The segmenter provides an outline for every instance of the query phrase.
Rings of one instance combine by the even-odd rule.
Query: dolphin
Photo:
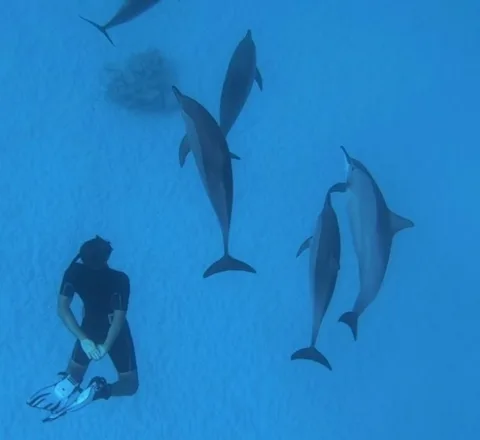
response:
[[[331,192],[346,192],[346,183],[338,183],[329,188],[325,198],[323,209],[318,217],[314,234],[302,243],[297,253],[297,257],[309,248],[310,252],[309,261],[309,269],[310,287],[313,300],[313,315],[310,346],[298,350],[291,355],[291,360],[303,359],[317,362],[332,370],[331,365],[325,356],[315,348],[321,324],[331,301],[335,288],[340,264],[341,248],[340,231],[336,213],[331,204]]]
[[[214,117],[197,101],[181,93],[177,87],[173,86],[172,90],[180,106],[185,125],[188,142],[191,148],[203,184],[219,222],[223,238],[224,252],[223,256],[204,271],[203,277],[206,278],[214,274],[229,271],[241,271],[256,273],[255,269],[246,263],[232,257],[229,252],[229,238],[233,201],[233,177],[231,159],[226,139]]]
[[[129,22],[160,2],[160,0],[125,0],[124,3],[112,18],[108,22],[103,25],[100,25],[82,16],[79,16],[81,19],[89,23],[99,30],[108,40],[113,46],[115,46],[111,38],[107,32],[107,30],[125,23]]]
[[[248,30],[245,36],[238,44],[231,57],[223,84],[220,103],[220,115],[219,124],[225,136],[227,136],[242,110],[250,94],[254,81],[256,82],[260,90],[263,90],[263,80],[257,65],[256,46],[253,40],[251,30]]]
[[[347,193],[349,197],[347,205],[348,214],[355,252],[357,257],[359,270],[360,290],[352,310],[343,314],[338,320],[349,326],[355,340],[357,340],[358,330],[358,320],[361,315],[376,298],[383,283],[390,257],[392,242],[395,234],[405,229],[414,227],[414,222],[395,213],[389,209],[379,187],[366,167],[358,160],[351,157],[342,145],[347,167]]]

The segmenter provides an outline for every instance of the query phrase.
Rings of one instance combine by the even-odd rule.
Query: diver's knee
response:
[[[138,380],[135,380],[137,381],[131,383],[130,385],[129,394],[127,395],[131,396],[135,395],[137,393],[139,386]]]
[[[132,396],[136,394],[138,390],[139,386],[139,382],[137,373],[136,372],[132,372],[130,373],[122,374],[119,378],[122,383],[122,387],[124,391],[124,395],[128,396]]]
[[[139,386],[138,377],[134,377],[136,378],[130,380],[128,383],[127,390],[127,394],[128,396],[132,396],[136,394],[138,390]]]

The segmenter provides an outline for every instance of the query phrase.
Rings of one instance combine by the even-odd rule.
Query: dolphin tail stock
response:
[[[84,17],[79,15],[79,18],[89,23],[101,32],[114,47],[115,45],[113,42],[113,41],[107,32],[105,26],[100,25]]]
[[[343,323],[347,325],[351,330],[355,341],[357,340],[358,332],[358,322],[359,316],[356,312],[350,311],[352,312],[347,312],[342,315],[341,316],[338,321]]]
[[[308,360],[319,363],[324,366],[331,371],[332,369],[331,365],[325,356],[317,350],[313,345],[309,347],[300,349],[295,352],[291,355],[291,360]]]
[[[223,257],[216,261],[210,266],[206,270],[203,275],[203,278],[207,278],[215,274],[228,271],[240,271],[252,273],[257,273],[255,269],[246,263],[239,260],[226,253]]]

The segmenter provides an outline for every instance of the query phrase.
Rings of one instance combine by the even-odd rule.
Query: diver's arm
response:
[[[70,307],[75,293],[74,281],[75,279],[75,273],[72,266],[65,271],[61,285],[57,301],[57,313],[67,329],[80,341],[87,338],[87,337],[80,327]]]
[[[70,307],[72,301],[72,297],[61,294],[58,296],[57,307],[57,313],[60,318],[66,327],[76,338],[80,340],[87,339],[87,337],[80,327]]]
[[[109,349],[110,350],[113,344],[117,338],[125,322],[126,318],[126,311],[120,310],[115,310],[113,316],[112,322],[109,329],[106,339],[103,345],[108,353]]]
[[[130,293],[130,282],[128,277],[126,274],[122,273],[119,277],[116,291],[113,297],[113,310],[114,308],[113,318],[105,341],[103,345],[107,352],[109,351],[119,334],[126,320],[126,314],[128,309]]]

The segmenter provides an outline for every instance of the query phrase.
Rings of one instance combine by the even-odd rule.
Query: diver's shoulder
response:
[[[83,265],[76,262],[74,262],[68,266],[64,273],[64,283],[69,283],[73,285],[76,285],[79,281],[85,277],[85,269]]]
[[[73,262],[75,263],[70,264],[70,266],[66,269],[65,274],[72,275],[72,276],[82,272],[83,269],[84,271],[84,265],[77,262]]]
[[[122,280],[129,280],[129,278],[127,274],[123,271],[111,268],[110,266],[109,268],[110,274],[117,279]]]

